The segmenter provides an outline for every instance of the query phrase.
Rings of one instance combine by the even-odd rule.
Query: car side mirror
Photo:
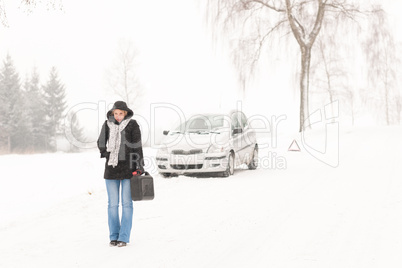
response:
[[[243,130],[240,128],[235,128],[237,129],[233,129],[232,134],[233,135],[237,134],[242,133]]]
[[[163,135],[168,135],[169,131],[168,130],[164,130],[163,133]]]

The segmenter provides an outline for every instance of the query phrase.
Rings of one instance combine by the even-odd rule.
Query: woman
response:
[[[122,101],[116,101],[112,109],[107,114],[107,119],[103,125],[100,135],[97,142],[101,154],[101,158],[105,157],[106,159],[104,176],[106,183],[108,198],[108,221],[110,236],[110,246],[116,246],[121,247],[125,246],[129,243],[132,225],[133,209],[130,185],[130,178],[134,175],[139,175],[143,173],[143,154],[141,140],[141,134],[139,126],[136,121],[130,118],[134,115],[132,110],[128,108],[126,103]],[[122,214],[121,223],[119,217],[119,194],[121,186]]]

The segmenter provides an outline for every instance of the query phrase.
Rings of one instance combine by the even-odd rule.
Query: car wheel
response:
[[[258,165],[258,148],[259,147],[255,146],[253,153],[252,159],[250,163],[249,162],[248,167],[250,170],[254,170],[257,169]]]
[[[226,177],[227,177],[234,174],[234,154],[232,153],[230,153],[228,157],[228,163],[226,171],[223,172],[223,176]]]

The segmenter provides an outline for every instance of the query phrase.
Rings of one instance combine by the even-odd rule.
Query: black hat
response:
[[[107,115],[107,119],[108,118],[112,116],[113,116],[113,112],[115,109],[124,110],[122,111],[127,111],[127,116],[124,118],[129,118],[133,116],[134,114],[132,110],[127,106],[126,102],[122,101],[116,101],[114,104],[112,109],[108,111]]]

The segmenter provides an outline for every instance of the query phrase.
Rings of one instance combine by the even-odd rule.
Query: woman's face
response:
[[[117,109],[116,108],[113,112],[113,113],[115,120],[119,122],[119,123],[124,119],[125,115],[125,111]]]

